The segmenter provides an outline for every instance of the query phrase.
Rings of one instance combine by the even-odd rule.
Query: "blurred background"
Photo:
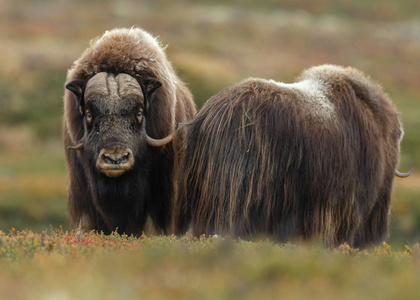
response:
[[[182,1],[114,1],[24,0],[16,1],[0,0],[0,230],[7,232],[11,229],[39,231],[52,227],[70,230],[66,212],[66,168],[61,138],[62,98],[67,70],[89,44],[90,40],[112,28],[138,26],[158,37],[167,48],[168,57],[183,80],[187,82],[194,95],[198,107],[222,88],[248,77],[261,77],[292,83],[302,70],[311,66],[326,63],[352,66],[360,69],[382,85],[401,112],[405,130],[399,169],[404,172],[415,166],[416,172],[407,179],[396,178],[394,186],[390,243],[397,246],[420,242],[420,2],[416,0],[397,1],[385,0],[358,1],[330,0],[312,1],[308,0]]]

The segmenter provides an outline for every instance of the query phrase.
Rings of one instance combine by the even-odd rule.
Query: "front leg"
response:
[[[83,234],[89,232],[94,229],[95,229],[95,223],[93,219],[88,214],[82,213],[81,218],[80,216],[78,227],[75,229],[76,237],[79,237],[85,235]]]

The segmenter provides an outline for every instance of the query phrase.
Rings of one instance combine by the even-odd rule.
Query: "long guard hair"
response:
[[[400,143],[403,133],[397,110],[380,87],[356,69],[323,64],[304,72],[295,84],[286,84],[268,80],[252,78],[226,88],[208,100],[194,119],[185,125],[187,134],[178,157],[177,170],[178,189],[174,207],[173,230],[179,235],[190,229],[195,236],[206,234],[222,234],[234,237],[249,238],[262,235],[272,237],[281,242],[297,239],[320,239],[326,246],[333,247],[346,242],[353,247],[364,247],[383,240],[388,233],[392,184],[399,156]]]

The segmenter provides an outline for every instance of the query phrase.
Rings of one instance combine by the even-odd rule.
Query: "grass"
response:
[[[7,231],[13,227],[19,230],[28,229],[39,232],[51,226],[57,228],[61,227],[65,230],[69,229],[66,213],[66,170],[63,149],[59,138],[41,142],[30,129],[23,127],[19,128],[0,128],[0,230]]]
[[[334,250],[328,250],[312,245],[280,245],[265,241],[259,243],[209,237],[193,238],[187,235],[180,238],[172,237],[143,237],[137,238],[114,234],[106,236],[93,232],[78,236],[71,232],[55,231],[38,233],[11,230],[8,234],[0,232],[0,296],[7,297],[13,291],[14,299],[113,299],[117,298],[130,299],[271,299],[280,297],[290,299],[305,299],[309,297],[316,299],[353,299],[362,297],[368,299],[414,299],[420,291],[419,281],[420,251],[418,244],[395,252],[387,243],[363,252],[344,245]]]
[[[394,195],[394,200],[392,205],[390,241],[393,245],[397,245],[401,246],[405,244],[411,244],[420,241],[420,191],[417,183],[417,187],[405,187],[398,185],[395,190]],[[420,177],[416,175],[415,179],[418,181]],[[405,183],[401,183],[402,186]]]

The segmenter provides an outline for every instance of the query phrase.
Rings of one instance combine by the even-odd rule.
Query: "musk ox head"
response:
[[[77,80],[67,83],[66,88],[73,92],[80,113],[83,117],[84,135],[77,144],[68,148],[75,150],[83,150],[85,155],[96,168],[98,172],[102,173],[109,177],[118,177],[132,169],[136,161],[136,157],[141,157],[147,150],[147,145],[155,147],[162,146],[171,141],[173,134],[159,140],[151,139],[146,133],[146,122],[148,105],[152,102],[157,90],[162,84],[154,79],[144,80],[140,83],[134,78],[127,74],[121,73],[117,75],[101,72],[92,77],[85,86],[82,80]]]

